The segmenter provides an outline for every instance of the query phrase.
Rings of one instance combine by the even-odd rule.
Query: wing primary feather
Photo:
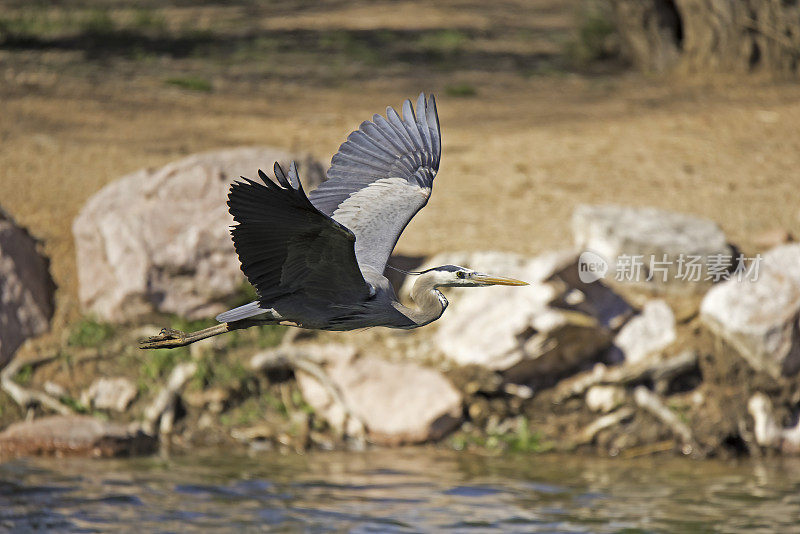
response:
[[[441,156],[441,131],[435,97],[432,93],[428,98],[428,106],[426,110],[427,118],[429,127],[435,131],[435,137],[436,143],[434,156],[437,162],[437,170],[438,168],[438,162]]]
[[[403,125],[411,138],[415,144],[417,149],[424,152],[424,144],[421,138],[421,135],[417,126],[415,114],[410,100],[407,99],[403,104]]]
[[[290,185],[293,189],[298,189],[298,184],[300,183],[299,178],[296,162],[293,160],[291,160],[288,176],[288,181]]]
[[[417,128],[420,133],[426,150],[429,156],[433,153],[431,138],[431,134],[427,122],[427,115],[425,95],[424,93],[420,93],[417,101],[416,120]]]

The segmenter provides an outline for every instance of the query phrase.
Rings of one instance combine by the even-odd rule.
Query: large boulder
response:
[[[0,434],[0,457],[38,455],[75,455],[109,457],[153,453],[157,446],[157,440],[135,428],[83,415],[60,415],[40,418],[35,420],[13,423]]]
[[[408,362],[395,363],[373,356],[358,357],[354,348],[341,345],[308,346],[310,357],[324,362],[326,371],[333,384],[340,390],[345,401],[367,428],[369,441],[383,445],[397,445],[405,443],[419,443],[439,439],[457,426],[462,417],[462,397],[449,380],[436,370]],[[343,407],[333,399],[316,378],[300,371],[297,375],[298,384],[305,400],[332,425],[341,430],[347,421]],[[347,431],[352,433],[355,429],[348,426]]]
[[[54,298],[55,285],[49,273],[48,261],[38,253],[36,240],[23,229],[17,226],[9,216],[0,209],[0,367],[5,365],[24,341],[48,330],[54,309]]]
[[[800,244],[790,244],[775,248],[763,255],[760,262],[750,265],[750,270],[745,276],[733,278],[712,288],[705,297],[701,306],[701,317],[705,325],[735,348],[755,370],[765,372],[774,377],[795,375],[800,369]]]
[[[592,251],[608,264],[605,280],[643,290],[684,294],[701,294],[714,282],[720,281],[733,263],[733,251],[721,229],[713,221],[693,216],[650,208],[641,208],[612,205],[579,205],[573,213],[572,228],[576,247],[582,251]]]
[[[578,276],[577,253],[570,251],[545,254],[534,258],[500,252],[447,253],[434,256],[420,268],[425,269],[438,265],[455,264],[486,273],[514,277],[530,283],[526,287],[453,288],[445,290],[451,304],[436,324],[435,345],[448,359],[460,365],[475,364],[501,373],[508,382],[549,385],[561,377],[587,364],[610,343],[613,331],[621,325],[631,312],[627,303],[601,282],[583,283]],[[408,295],[415,280],[410,276],[400,294]]]
[[[152,311],[168,312],[191,318],[205,317],[224,310],[221,301],[235,293],[244,280],[229,234],[233,221],[227,210],[227,193],[231,182],[241,176],[254,177],[260,168],[270,172],[275,160],[287,165],[293,155],[271,148],[240,148],[194,155],[157,169],[142,169],[110,183],[89,200],[73,223],[76,245],[80,300],[84,308],[106,321],[121,322],[135,319]],[[301,178],[307,190],[322,182],[323,168],[308,156],[297,157]]]

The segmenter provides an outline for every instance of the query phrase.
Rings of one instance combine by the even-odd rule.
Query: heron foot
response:
[[[171,348],[183,346],[187,344],[187,336],[185,332],[179,330],[168,328],[163,328],[157,336],[151,337],[139,343],[139,348],[143,349],[164,348]]]

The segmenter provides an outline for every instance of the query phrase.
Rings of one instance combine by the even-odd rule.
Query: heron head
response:
[[[490,275],[472,270],[464,267],[453,265],[446,265],[430,269],[424,272],[429,273],[434,277],[434,285],[441,287],[480,287],[496,285],[519,286],[529,285],[526,282],[511,278],[499,276]]]

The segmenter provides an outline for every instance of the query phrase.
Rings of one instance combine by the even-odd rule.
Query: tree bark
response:
[[[798,74],[798,59],[800,55],[800,4],[797,0],[612,0],[614,16],[624,53],[642,70],[660,72],[677,70],[688,72],[746,72],[759,71],[792,76]]]

